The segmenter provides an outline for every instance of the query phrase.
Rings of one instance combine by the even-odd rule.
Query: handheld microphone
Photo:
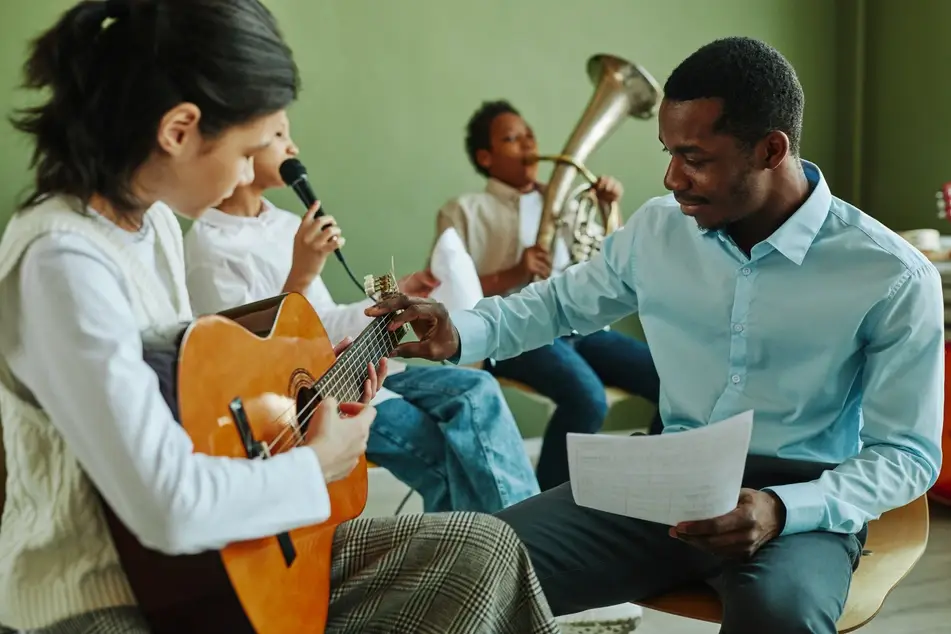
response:
[[[284,183],[292,189],[308,210],[318,201],[317,197],[310,184],[306,168],[297,158],[288,158],[280,165],[279,172]],[[359,283],[349,267],[338,246],[333,252],[345,269],[351,279],[360,289],[361,293],[365,293],[363,285]],[[314,216],[319,217],[327,215],[322,205]]]

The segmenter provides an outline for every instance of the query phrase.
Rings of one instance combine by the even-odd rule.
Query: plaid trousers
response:
[[[332,557],[331,594],[326,634],[372,634],[395,633],[436,634],[556,634],[560,631],[547,604],[525,548],[509,526],[495,517],[476,513],[443,513],[350,520],[336,530]],[[121,607],[77,616],[25,634],[151,634],[148,625],[135,607]]]

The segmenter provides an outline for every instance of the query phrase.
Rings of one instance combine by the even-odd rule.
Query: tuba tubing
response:
[[[532,161],[551,161],[555,164],[545,192],[540,224],[535,245],[551,254],[554,242],[568,202],[575,192],[574,179],[580,174],[592,187],[597,181],[597,177],[583,165],[592,152],[629,117],[644,120],[651,119],[656,115],[662,91],[655,79],[641,66],[612,55],[600,54],[590,58],[587,63],[587,74],[595,86],[594,92],[574,129],[560,154],[535,156]],[[605,237],[620,225],[620,213],[615,203],[608,211],[599,204]],[[582,224],[590,221],[585,218],[580,218]]]

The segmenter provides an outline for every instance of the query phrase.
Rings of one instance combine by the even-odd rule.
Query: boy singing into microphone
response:
[[[514,419],[495,380],[485,371],[438,366],[410,367],[391,361],[383,387],[374,401],[378,414],[368,438],[367,459],[390,471],[422,496],[425,512],[459,510],[494,512],[540,492]],[[287,292],[298,292],[309,299],[333,342],[356,337],[370,321],[363,313],[372,300],[343,305],[336,304],[319,276],[329,255],[346,242],[332,216],[317,216],[315,206],[303,218],[275,206],[263,196],[266,190],[286,186],[279,172],[282,162],[298,155],[286,116],[276,142],[254,156],[254,180],[250,185],[238,187],[230,197],[202,215],[185,237],[187,284],[195,314],[212,313]],[[437,283],[428,271],[420,271],[398,280],[401,291],[412,296],[427,296]]]

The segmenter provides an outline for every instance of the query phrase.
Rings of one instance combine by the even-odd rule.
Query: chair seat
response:
[[[883,514],[879,520],[870,522],[866,546],[859,566],[853,577],[846,605],[837,625],[839,633],[851,632],[865,625],[879,612],[888,594],[910,571],[924,553],[928,538],[929,522],[927,496],[923,496],[905,506]],[[637,603],[647,608],[697,620],[719,623],[722,617],[721,604],[715,591],[705,584],[681,589]]]
[[[610,408],[617,403],[633,397],[633,395],[619,388],[613,387],[605,387],[605,392],[608,405]],[[526,384],[513,380],[501,377],[497,377],[498,383],[503,387],[507,387],[519,390],[534,395],[542,396],[535,390]]]

